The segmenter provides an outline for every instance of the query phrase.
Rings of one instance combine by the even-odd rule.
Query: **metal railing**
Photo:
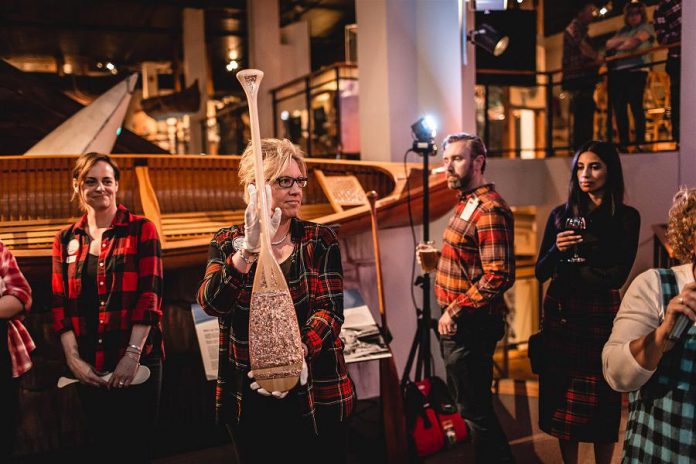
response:
[[[528,77],[534,82],[530,85],[501,85],[485,84],[480,86],[477,120],[478,124],[477,130],[482,134],[491,156],[523,157],[523,153],[534,154],[530,157],[548,157],[572,153],[570,138],[572,127],[569,108],[564,109],[563,101],[568,101],[568,93],[562,87],[572,80],[563,81],[563,69],[547,71],[523,71],[488,69],[478,69],[477,73],[484,76],[511,77],[519,78]],[[652,152],[677,149],[669,116],[671,108],[668,78],[664,72],[654,69],[666,63],[666,58],[629,66],[622,66],[620,71],[649,68],[648,84],[657,82],[659,72],[663,93],[658,107],[652,97],[646,100],[644,92],[643,111],[659,116],[662,121],[652,120],[653,136],[649,139],[627,143],[628,147],[648,146]],[[636,53],[610,57],[601,64],[569,70],[576,72],[585,69],[597,69],[595,92],[597,103],[594,115],[594,138],[616,142],[615,113],[609,91],[609,83],[617,71],[612,66],[618,61],[651,54],[658,51],[680,46],[680,42],[666,46],[658,46]],[[534,146],[522,146],[519,142],[505,143],[505,134],[491,135],[496,122],[508,119],[507,112],[530,109],[544,118],[535,117],[535,121],[543,124],[543,131],[536,131]],[[519,98],[525,101],[524,94],[531,95],[537,106],[526,106],[507,102],[509,106],[491,117],[492,107],[504,105],[499,95],[493,95],[495,89],[500,94],[507,94],[507,101],[513,100],[509,95],[513,90],[524,97]],[[540,103],[539,90],[543,90],[543,107]],[[655,131],[655,124],[661,124],[664,130]],[[666,133],[666,137],[654,137],[654,133]],[[507,134],[509,140],[518,138]],[[508,132],[511,124],[506,121]],[[543,137],[538,136],[538,132],[543,132]],[[646,108],[646,102],[652,106]]]
[[[271,90],[273,102],[274,126],[274,136],[285,137],[302,147],[306,154],[311,157],[331,157],[347,159],[359,159],[359,144],[349,135],[358,128],[357,102],[358,94],[358,69],[355,63],[337,63],[293,80]],[[349,106],[351,113],[348,117],[343,117]]]

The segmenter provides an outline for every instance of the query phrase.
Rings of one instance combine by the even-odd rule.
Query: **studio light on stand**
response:
[[[421,380],[423,375],[429,378],[432,374],[430,347],[430,330],[436,329],[431,316],[430,299],[430,274],[426,272],[417,278],[414,285],[422,287],[422,309],[418,311],[417,330],[411,347],[402,378],[402,386],[409,380],[412,367],[417,355],[416,374],[416,380]],[[422,242],[429,243],[429,179],[430,173],[429,158],[437,153],[437,147],[435,143],[436,128],[434,119],[430,116],[422,116],[411,127],[413,142],[411,150],[423,157],[423,210],[422,225],[423,229]]]
[[[468,37],[469,41],[485,50],[489,53],[497,57],[503,54],[506,50],[509,44],[509,37],[502,34],[488,24],[484,23],[479,28],[469,32]]]

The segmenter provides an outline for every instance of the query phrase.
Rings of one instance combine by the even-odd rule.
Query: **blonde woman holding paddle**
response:
[[[220,359],[216,397],[218,421],[232,426],[241,463],[264,462],[300,456],[312,463],[321,459],[346,462],[345,422],[351,413],[354,400],[353,385],[347,373],[339,334],[343,320],[343,280],[339,245],[335,234],[329,227],[297,219],[307,181],[307,170],[300,149],[287,140],[265,139],[261,141],[266,192],[271,204],[270,221],[272,251],[287,281],[299,325],[306,364],[297,386],[288,392],[269,392],[259,387],[250,371],[249,350],[249,308],[261,239],[260,227],[256,207],[258,186],[254,185],[254,155],[250,143],[240,161],[239,176],[248,203],[244,224],[221,229],[211,241],[206,272],[198,294],[198,301],[207,313],[218,317],[220,322]]]

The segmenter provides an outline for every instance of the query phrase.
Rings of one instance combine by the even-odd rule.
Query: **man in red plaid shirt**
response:
[[[513,285],[515,270],[513,243],[514,229],[512,211],[490,183],[485,180],[486,148],[478,136],[458,132],[445,138],[443,159],[447,172],[448,187],[459,192],[459,201],[444,233],[442,251],[438,264],[435,285],[435,293],[443,312],[438,324],[442,352],[445,363],[448,384],[460,411],[471,431],[475,447],[477,463],[508,463],[514,461],[507,439],[493,410],[491,390],[493,371],[493,355],[497,342],[503,337],[507,310],[502,294]]]
[[[16,378],[29,370],[32,366],[30,353],[35,347],[33,341],[21,320],[31,306],[31,288],[19,269],[16,260],[0,240],[0,462],[4,462],[12,453],[13,449],[18,408],[18,382]]]

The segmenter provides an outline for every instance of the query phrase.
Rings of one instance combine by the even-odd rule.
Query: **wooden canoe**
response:
[[[242,222],[245,205],[237,174],[239,156],[155,155],[112,155],[122,170],[118,200],[135,213],[145,215],[157,225],[162,241],[165,269],[174,269],[205,263],[210,238],[219,228]],[[422,223],[422,167],[418,164],[307,159],[309,181],[300,214],[302,218],[324,224],[337,225],[339,236],[351,236],[370,229],[370,214],[365,192],[375,190],[381,199],[376,204],[381,228],[390,228],[409,225],[408,200],[410,195],[412,216],[415,224]],[[56,232],[75,221],[81,215],[76,203],[70,201],[72,195],[70,174],[76,155],[36,156],[0,156],[0,238],[13,252],[25,274],[50,273],[51,245]],[[430,219],[440,218],[452,208],[456,200],[455,194],[447,188],[444,175],[430,176]]]

